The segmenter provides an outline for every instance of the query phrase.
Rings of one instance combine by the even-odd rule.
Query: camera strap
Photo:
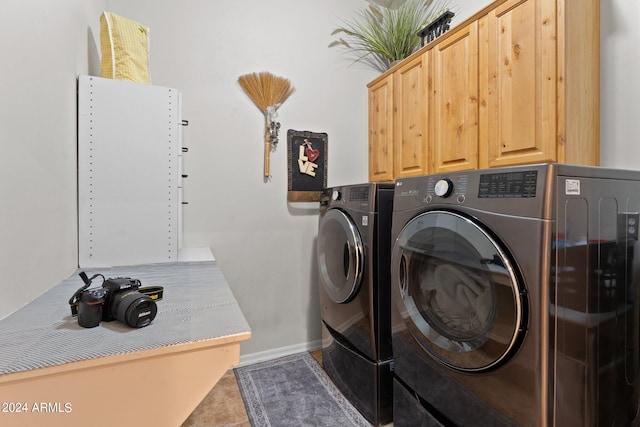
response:
[[[163,292],[164,288],[161,286],[149,286],[147,287],[141,287],[137,289],[138,292],[148,296],[154,301],[162,300],[163,296]],[[74,318],[78,315],[78,303],[76,298],[72,298],[70,302],[71,313]]]

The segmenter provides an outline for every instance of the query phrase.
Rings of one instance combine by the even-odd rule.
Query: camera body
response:
[[[141,281],[125,277],[105,279],[101,287],[79,290],[75,296],[78,306],[78,324],[83,327],[90,328],[98,326],[101,321],[108,321],[118,320],[131,327],[138,328],[146,326],[155,318],[157,311],[157,306],[154,300],[148,295],[139,292]]]

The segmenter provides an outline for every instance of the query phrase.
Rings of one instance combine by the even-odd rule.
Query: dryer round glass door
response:
[[[403,229],[394,244],[391,267],[393,299],[412,335],[431,356],[441,363],[456,370],[467,372],[481,372],[497,367],[515,351],[526,328],[526,300],[511,258],[489,232],[471,218],[450,211],[430,211],[415,217]]]
[[[338,209],[329,209],[320,220],[317,243],[318,257],[318,265],[320,276],[320,285],[323,286],[330,298],[337,303],[345,303],[351,300],[358,292],[362,278],[364,266],[364,250],[361,237],[355,225],[345,213]]]

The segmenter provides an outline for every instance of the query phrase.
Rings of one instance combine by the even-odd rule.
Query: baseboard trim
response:
[[[322,345],[322,340],[315,340],[317,341],[308,342],[259,352],[243,355],[241,355],[238,367],[260,362],[266,361],[305,351],[312,351],[320,349]]]

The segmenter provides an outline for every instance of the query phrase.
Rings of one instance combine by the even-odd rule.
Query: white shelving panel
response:
[[[78,76],[78,158],[79,218],[79,267],[100,267],[177,261],[181,234],[181,127],[181,93],[176,89],[90,76]]]

